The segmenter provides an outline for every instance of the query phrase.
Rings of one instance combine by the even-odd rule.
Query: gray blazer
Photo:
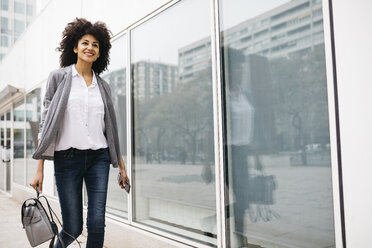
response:
[[[43,102],[44,108],[41,119],[39,131],[40,141],[32,157],[35,159],[40,159],[53,160],[56,142],[56,137],[60,127],[66,108],[71,88],[72,78],[72,65],[51,72],[48,78],[46,91]],[[114,167],[118,167],[120,160],[120,150],[117,125],[115,113],[111,97],[111,90],[109,85],[96,73],[97,82],[103,100],[105,113],[104,115],[105,129],[105,134],[108,144],[111,163]]]

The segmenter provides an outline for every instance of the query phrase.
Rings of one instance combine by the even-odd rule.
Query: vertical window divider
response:
[[[214,134],[215,166],[216,207],[217,219],[217,247],[226,247],[226,221],[225,223],[226,216],[224,204],[225,200],[224,174],[224,166],[223,164],[224,160],[223,147],[222,102],[222,91],[220,54],[219,49],[220,48],[219,15],[218,0],[210,0],[212,11],[211,39],[212,57],[213,103]]]
[[[131,185],[133,186],[132,169],[132,143],[133,145],[132,138],[133,137],[132,130],[133,117],[132,110],[132,95],[131,72],[131,30],[128,30],[126,34],[127,44],[127,57],[126,80],[126,102],[127,128],[127,161],[126,168],[128,176],[130,180]],[[128,196],[128,219],[130,226],[133,221],[133,187]]]
[[[24,180],[23,185],[27,187],[27,169],[26,164],[27,166],[26,160],[27,146],[26,141],[27,143],[26,131],[27,133],[26,124],[26,94],[24,94],[23,100],[24,98],[23,118],[23,138],[24,155],[23,153],[24,160],[23,158],[24,166]]]
[[[322,0],[323,21],[325,58],[326,66],[327,86],[328,108],[330,137],[331,153],[332,186],[333,200],[334,225],[335,241],[336,247],[342,247],[346,248],[346,239],[345,218],[344,201],[342,168],[340,130],[338,103],[338,95],[336,65],[335,43],[334,30],[332,0]]]
[[[5,130],[6,126],[5,125],[6,117],[5,113],[7,112],[0,112],[1,113],[0,116],[3,116],[3,121],[1,121],[0,130],[0,137],[3,145],[2,149],[6,149],[5,142],[6,144],[6,134]],[[0,189],[0,192],[6,192],[6,172],[5,168],[4,163],[5,162],[1,161],[0,162],[2,165],[0,170],[2,170],[3,176],[3,184],[1,185],[2,189]],[[1,135],[3,135],[3,138],[1,138]],[[3,151],[2,152],[3,154]],[[1,155],[2,157],[2,154]]]
[[[13,195],[13,189],[14,175],[14,135],[14,103],[12,103],[10,111],[10,121],[9,119],[10,125],[10,169],[11,167],[10,172],[10,195]]]

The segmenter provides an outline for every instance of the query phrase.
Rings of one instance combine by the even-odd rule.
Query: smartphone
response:
[[[128,181],[125,181],[125,184],[123,184],[123,179],[120,172],[119,171],[118,178],[118,183],[122,186],[123,186],[127,193],[129,194],[131,186],[130,185]]]
[[[124,188],[127,192],[129,194],[131,186],[130,185],[128,181],[125,181],[125,185]]]

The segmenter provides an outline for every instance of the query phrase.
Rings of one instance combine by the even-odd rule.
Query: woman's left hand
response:
[[[128,182],[130,185],[130,181],[128,176],[127,175],[125,167],[125,164],[123,160],[122,155],[120,155],[120,161],[119,170],[121,174],[123,182],[123,185],[119,184],[120,187],[123,188],[125,187],[125,182]]]
[[[118,185],[123,189],[125,185],[126,180],[130,185],[130,182],[129,177],[128,177],[126,172],[125,169],[126,168],[121,168],[120,171],[123,182],[123,184]]]

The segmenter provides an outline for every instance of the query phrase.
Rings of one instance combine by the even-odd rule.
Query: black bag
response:
[[[274,175],[268,175],[264,172],[264,168],[261,163],[258,155],[255,153],[255,168],[253,169],[254,173],[248,177],[248,198],[250,204],[267,205],[274,205],[274,192],[277,188],[277,183]]]
[[[274,218],[278,218],[281,216],[273,210],[270,205],[273,205],[275,202],[274,193],[277,188],[277,183],[274,175],[266,175],[263,170],[263,168],[256,156],[256,173],[248,178],[248,196],[250,207],[249,205],[248,211],[250,220],[254,223],[260,220],[260,219],[266,222],[271,220]]]
[[[276,188],[276,183],[275,179],[273,175],[269,175],[259,174],[261,175],[256,175],[248,178],[248,196],[249,202],[254,204],[269,205],[273,205],[274,203],[274,192]]]

